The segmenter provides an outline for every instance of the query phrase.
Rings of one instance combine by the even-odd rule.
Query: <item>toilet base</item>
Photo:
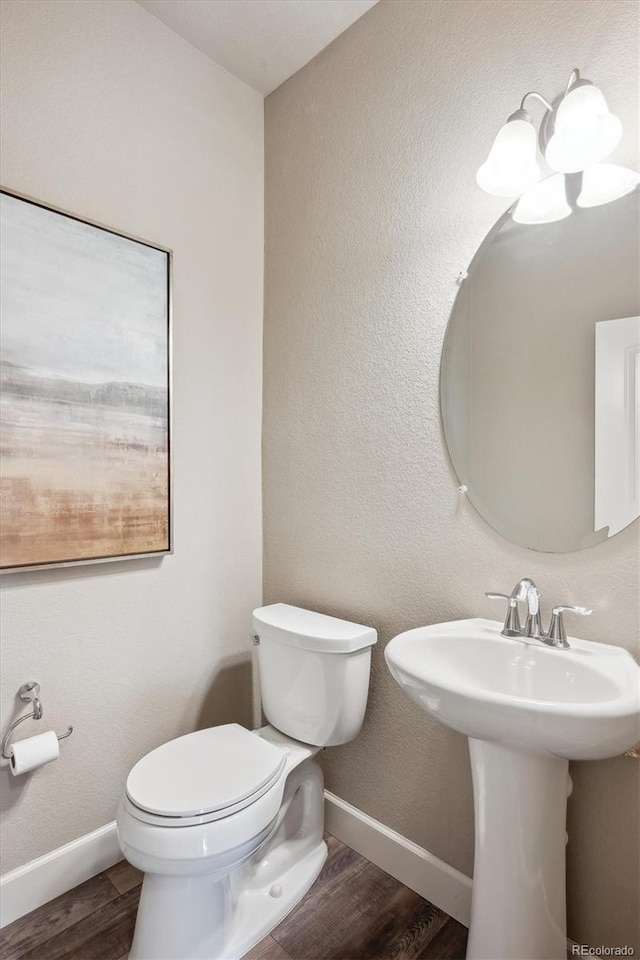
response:
[[[327,857],[327,846],[322,840],[315,848],[309,850],[274,882],[270,878],[262,887],[258,870],[254,883],[240,894],[229,917],[229,878],[211,881],[207,878],[178,878],[146,876],[140,903],[135,937],[128,960],[238,960],[274,928],[302,899],[319,875]],[[156,912],[164,906],[167,910],[164,914]]]
[[[238,960],[281,922],[306,894],[317,878],[326,860],[328,852],[326,843],[322,841],[316,848],[308,851],[301,860],[280,876],[275,884],[270,883],[263,887],[252,887],[242,892],[235,909],[230,940],[223,951],[219,960]],[[281,891],[277,897],[272,894],[274,886]]]
[[[145,874],[142,888],[134,938],[128,960],[238,960],[277,925],[303,897],[320,873],[328,852],[323,837],[323,781],[321,768],[313,759],[307,759],[291,771],[287,779],[281,808],[267,838],[250,858],[229,873],[216,872],[202,875]]]

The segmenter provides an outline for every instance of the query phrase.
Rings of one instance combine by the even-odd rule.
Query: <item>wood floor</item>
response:
[[[296,909],[247,955],[246,960],[461,960],[465,956],[467,929],[330,835],[326,836],[330,854],[320,877]],[[126,960],[132,938],[142,875],[124,861],[22,918],[0,931],[0,958],[8,960]]]

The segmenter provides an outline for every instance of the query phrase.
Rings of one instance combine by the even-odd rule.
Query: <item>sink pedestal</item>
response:
[[[390,640],[384,655],[394,678],[417,704],[448,727],[469,737],[474,790],[476,842],[467,960],[566,960],[565,859],[566,802],[570,787],[568,760],[596,760],[619,755],[640,739],[640,669],[629,652],[619,647],[571,638],[569,648],[559,651],[536,641],[501,636],[502,625],[494,620],[470,619],[412,629]]]
[[[517,750],[503,745],[469,738],[473,782],[475,813],[475,860],[467,960],[566,960],[565,852],[568,761]]]

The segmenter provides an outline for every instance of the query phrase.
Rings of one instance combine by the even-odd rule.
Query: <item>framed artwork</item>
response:
[[[4,572],[172,553],[171,478],[171,252],[4,189],[0,193],[1,254],[0,401],[0,568]]]

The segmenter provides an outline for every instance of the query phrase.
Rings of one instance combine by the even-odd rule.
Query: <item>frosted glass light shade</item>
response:
[[[538,224],[549,223],[564,219],[572,213],[566,197],[564,175],[555,174],[528,189],[520,198],[512,214],[513,221],[523,224]]]
[[[542,172],[536,162],[536,133],[530,121],[522,118],[509,119],[498,133],[486,161],[479,169],[476,175],[476,181],[483,190],[491,195],[503,197],[516,197],[521,195],[526,189],[539,181]]]
[[[555,118],[554,131],[545,149],[545,158],[552,169],[565,173],[578,172],[605,159],[614,149],[621,137],[622,127],[620,120],[610,112],[602,92],[592,84],[583,82],[568,93],[559,105]]]
[[[640,184],[640,175],[635,171],[612,164],[597,164],[584,171],[582,181],[582,189],[577,201],[578,207],[587,208],[597,206],[619,199],[637,188]]]

